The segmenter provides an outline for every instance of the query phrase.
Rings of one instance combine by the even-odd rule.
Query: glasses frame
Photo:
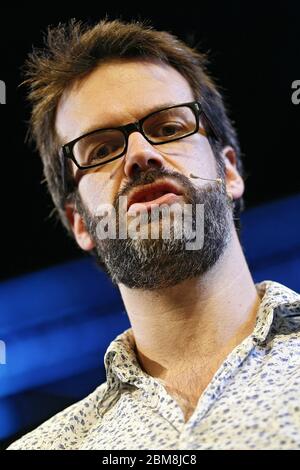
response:
[[[152,145],[162,145],[177,141],[197,133],[199,129],[200,116],[203,115],[204,119],[208,125],[208,131],[211,131],[214,135],[216,139],[220,139],[220,135],[211,121],[208,117],[199,101],[193,101],[191,102],[183,103],[154,111],[137,121],[118,127],[99,128],[84,134],[69,142],[61,146],[59,154],[62,168],[62,177],[64,186],[66,189],[67,158],[69,159],[81,170],[88,170],[92,168],[99,167],[109,163],[123,156],[127,152],[128,146],[128,139],[132,132],[140,132],[146,140],[148,142]],[[192,111],[196,120],[196,126],[195,130],[183,136],[168,140],[160,143],[151,141],[145,134],[143,130],[143,125],[146,120],[153,115],[171,109],[177,108],[180,107],[189,107]],[[125,141],[125,148],[120,154],[105,162],[102,162],[87,166],[82,166],[77,162],[73,152],[74,147],[77,142],[86,137],[100,131],[107,131],[110,130],[118,130],[123,133]]]

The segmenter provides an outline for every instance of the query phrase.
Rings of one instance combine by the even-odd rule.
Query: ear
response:
[[[65,212],[73,232],[76,240],[79,246],[85,251],[89,251],[95,247],[95,244],[87,230],[85,223],[81,215],[77,212],[73,203],[70,203],[65,206]]]
[[[228,193],[232,195],[233,199],[239,199],[243,195],[245,187],[244,182],[237,169],[236,164],[236,153],[232,146],[226,146],[221,150],[221,155],[224,161],[225,167],[225,173],[226,189]]]

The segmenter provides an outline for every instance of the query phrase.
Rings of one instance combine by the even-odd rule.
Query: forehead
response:
[[[104,127],[116,126],[128,123],[141,118],[151,111],[155,107],[162,107],[169,105],[192,101],[194,97],[190,86],[186,79],[174,68],[165,64],[146,61],[127,60],[125,61],[112,61],[102,64],[83,80],[77,83],[63,95],[58,106],[56,117],[56,129],[61,141],[65,143],[93,129]]]

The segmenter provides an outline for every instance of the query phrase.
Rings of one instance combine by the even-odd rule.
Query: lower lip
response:
[[[135,215],[139,211],[145,210],[147,209],[149,211],[153,205],[167,204],[170,205],[176,202],[178,202],[182,199],[182,195],[177,195],[173,193],[168,193],[154,200],[140,203],[135,203],[130,206],[128,210],[128,215]]]

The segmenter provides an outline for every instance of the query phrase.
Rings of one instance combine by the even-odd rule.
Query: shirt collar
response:
[[[298,322],[300,318],[300,295],[287,287],[275,281],[267,280],[256,284],[256,287],[258,294],[261,298],[261,302],[257,314],[256,323],[252,335],[254,342],[263,343],[266,339],[270,331],[271,327],[278,318],[290,317],[294,319],[293,322]]]

